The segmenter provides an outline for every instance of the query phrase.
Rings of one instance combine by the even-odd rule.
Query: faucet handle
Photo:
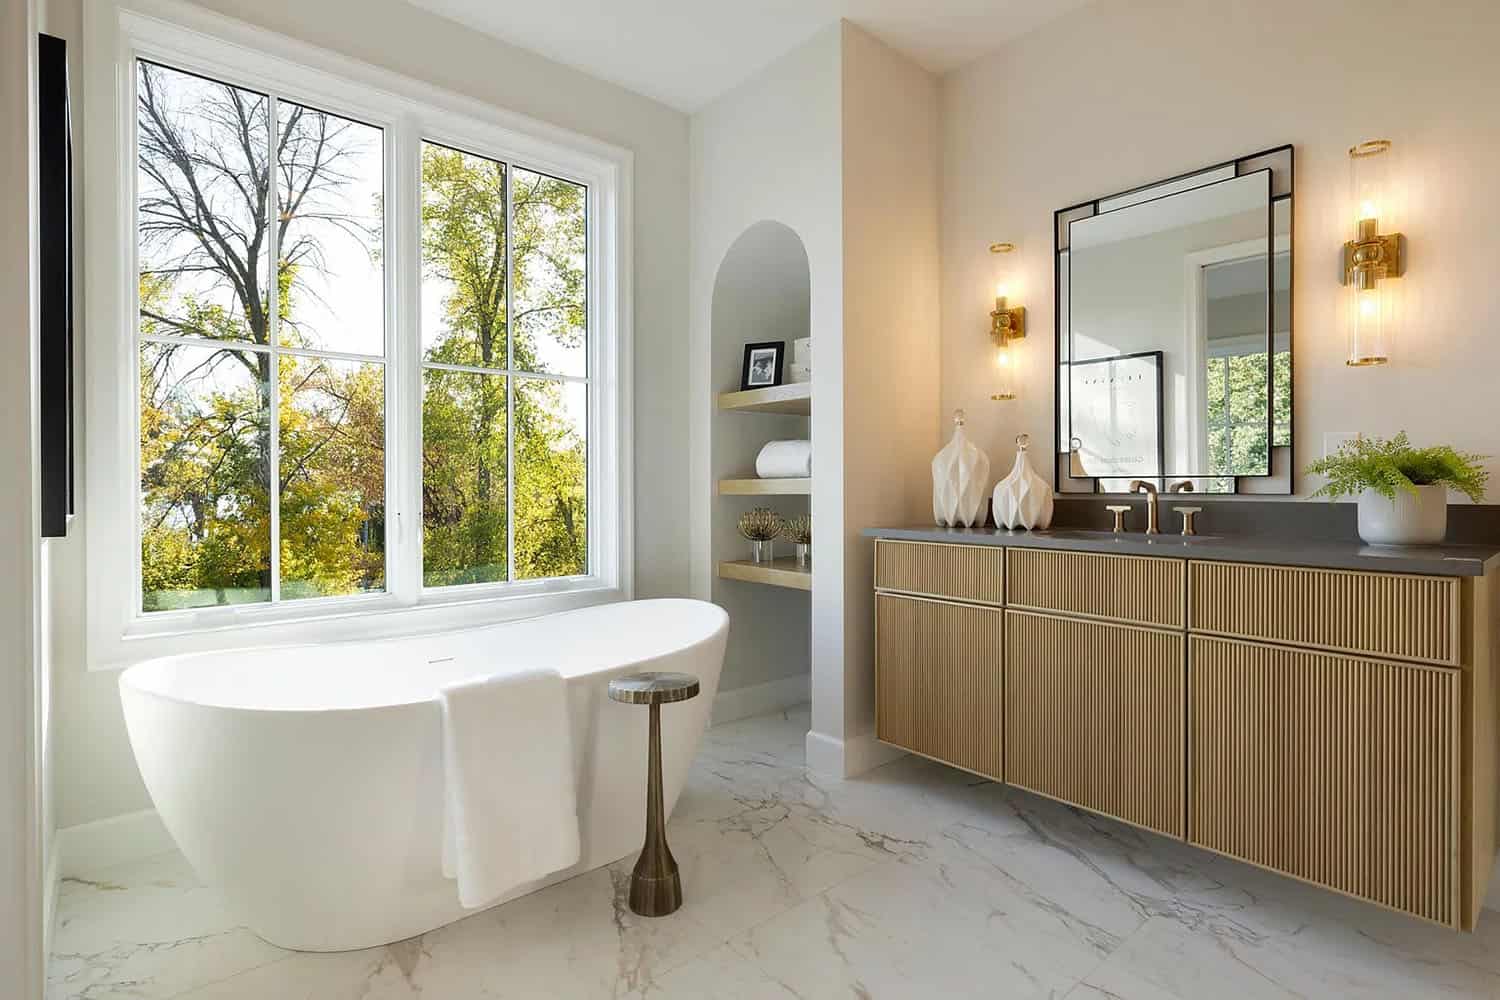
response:
[[[1174,507],[1173,509],[1182,515],[1183,520],[1182,535],[1187,536],[1196,535],[1195,524],[1195,516],[1202,511],[1203,507]]]
[[[1126,531],[1124,524],[1124,516],[1132,508],[1128,505],[1109,505],[1105,508],[1114,514],[1113,533],[1121,533]]]

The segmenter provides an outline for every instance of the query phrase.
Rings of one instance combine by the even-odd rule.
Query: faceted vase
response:
[[[1008,528],[1044,529],[1049,526],[1053,515],[1054,500],[1052,491],[1048,483],[1032,469],[1026,459],[1028,436],[1023,434],[1017,437],[1017,456],[1010,474],[998,483],[993,493],[993,506],[996,523]]]
[[[964,415],[962,410],[955,412],[955,429],[952,439],[932,461],[934,519],[938,525],[948,527],[973,527],[983,521],[983,505],[988,485],[989,459],[978,447],[968,440],[963,430]]]

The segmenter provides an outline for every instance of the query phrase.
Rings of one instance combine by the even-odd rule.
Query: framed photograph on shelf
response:
[[[785,342],[774,342],[754,343],[745,345],[741,385],[741,390],[747,390],[781,385],[783,381]]]

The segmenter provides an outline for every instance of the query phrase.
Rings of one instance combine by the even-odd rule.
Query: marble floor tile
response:
[[[699,754],[699,759],[732,759],[739,756],[773,759],[779,764],[805,765],[806,737],[811,725],[810,705],[803,705],[774,714],[714,726],[706,732]]]
[[[410,969],[402,961],[404,945],[394,945],[383,949],[329,954],[292,954],[272,963],[175,995],[175,1000],[416,1000],[422,995],[410,977]]]
[[[324,955],[284,952],[236,925],[216,891],[200,884],[176,853],[66,882],[61,890],[48,985],[48,1000],[481,1000],[485,998],[758,998],[1070,997],[1076,1000],[1289,997],[1500,997],[1500,914],[1488,914],[1475,935],[1458,934],[1298,883],[1174,841],[914,757],[903,758],[860,778],[840,781],[805,772],[806,707],[709,730],[672,816],[668,836],[683,873],[686,905],[666,919],[638,918],[626,905],[633,856],[413,939],[366,951]]]
[[[68,998],[164,997],[280,959],[287,953],[236,925],[217,890],[201,885],[183,856],[173,853],[143,862],[102,870],[89,879],[65,879],[60,887],[48,981],[48,1000]]]
[[[819,997],[847,996],[1041,997],[1062,995],[1095,968],[1119,941],[1111,935],[1098,935],[1084,922],[1057,919],[1057,915],[1024,899],[1003,879],[955,857],[884,865],[840,885],[731,941],[729,946],[775,981],[800,996]]]

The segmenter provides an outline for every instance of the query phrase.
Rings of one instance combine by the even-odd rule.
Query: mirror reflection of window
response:
[[[1268,361],[1264,331],[1264,257],[1256,256],[1205,268],[1204,282],[1207,290],[1206,331],[1206,468],[1211,476],[1266,474],[1264,464],[1271,448],[1290,444],[1290,330],[1275,329],[1269,361],[1274,392],[1268,391],[1267,376]],[[1274,315],[1278,318],[1289,316],[1290,251],[1276,253],[1275,264],[1277,299]],[[1274,413],[1267,417],[1274,396]]]

